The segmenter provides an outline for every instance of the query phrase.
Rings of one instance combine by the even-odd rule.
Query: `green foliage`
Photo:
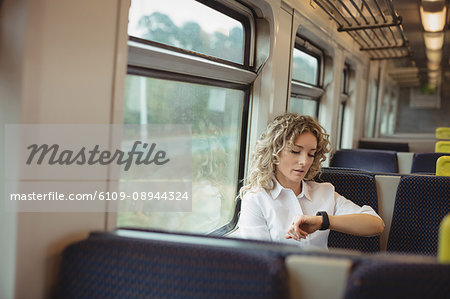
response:
[[[191,21],[185,23],[180,27],[176,26],[169,16],[159,12],[155,12],[150,15],[141,17],[138,24],[143,33],[141,37],[146,39],[191,51],[239,63],[243,63],[243,48],[244,42],[243,29],[239,27],[235,27],[230,30],[229,36],[217,31],[211,34],[203,30],[199,24]]]
[[[172,44],[176,37],[178,33],[178,28],[172,21],[169,16],[158,12],[155,12],[148,16],[143,16],[138,22],[138,26],[144,29],[144,33],[142,37],[146,39],[152,40],[168,44]]]

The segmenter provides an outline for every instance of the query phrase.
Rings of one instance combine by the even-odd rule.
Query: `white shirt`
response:
[[[300,246],[327,248],[329,230],[321,231],[317,231],[298,241],[284,238],[295,215],[315,215],[319,211],[325,211],[330,215],[360,214],[363,213],[373,215],[381,219],[373,209],[369,206],[365,205],[361,207],[335,192],[334,186],[329,183],[319,183],[311,181],[302,181],[302,191],[297,197],[292,190],[283,187],[276,181],[276,187],[268,193],[264,189],[256,192],[247,192],[242,199],[241,211],[239,225],[240,237],[252,239],[266,240],[285,243]]]

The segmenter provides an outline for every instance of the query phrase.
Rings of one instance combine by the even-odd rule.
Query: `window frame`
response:
[[[312,84],[291,78],[291,81],[299,82],[307,85],[312,86],[319,88],[323,86],[324,61],[324,54],[322,50],[306,39],[298,35],[296,35],[293,51],[296,49],[307,54],[316,58],[318,62],[318,68],[316,78],[316,84]],[[293,57],[292,60],[293,62]]]
[[[254,36],[253,32],[255,32],[254,27],[252,31],[252,26],[254,23],[254,13],[247,7],[237,2],[233,3],[227,1],[223,3],[219,1],[201,0],[194,0],[203,4],[232,18],[242,23],[244,30],[244,59],[243,68],[250,69],[253,65],[253,59],[250,59],[253,57],[250,45],[253,44],[252,39],[254,40]],[[224,63],[233,63],[233,62],[224,60]]]
[[[255,46],[254,48],[255,40],[255,26],[254,13],[250,8],[238,3],[230,3],[229,1],[225,1],[222,3],[218,1],[202,0],[192,0],[202,4],[240,22],[243,26],[244,44],[243,62],[242,64],[224,59],[177,47],[158,42],[129,35],[129,41],[130,41],[157,47],[163,49],[202,58],[213,61],[249,70],[253,69]]]
[[[322,96],[325,92],[323,88],[324,60],[324,51],[310,42],[306,39],[298,35],[296,35],[294,46],[292,49],[292,55],[291,64],[292,68],[291,75],[291,89],[289,101],[288,106],[288,110],[290,106],[290,98],[306,97],[311,99],[311,101],[316,101],[317,105],[315,117],[318,118],[319,114],[320,106],[320,101]],[[316,79],[317,83],[313,85],[308,83],[297,80],[292,77],[293,71],[293,54],[296,49],[303,52],[316,58],[318,62],[318,67]]]
[[[350,83],[349,85],[350,79],[351,69],[349,64],[345,63],[344,65],[343,74],[343,82],[341,88],[341,94],[348,95],[349,95],[349,89]]]
[[[337,138],[338,144],[337,148],[340,149],[342,148],[342,144],[344,128],[345,110],[350,97],[349,94],[350,79],[351,69],[349,64],[345,63],[344,68],[342,74],[342,80],[340,98],[339,104],[338,123],[338,134]]]
[[[342,143],[344,128],[344,122],[345,114],[346,110],[347,100],[342,101],[342,99],[339,104],[339,109],[338,128],[338,147],[336,148],[341,149],[342,147]]]
[[[237,174],[237,188],[234,203],[235,209],[229,222],[209,233],[224,235],[235,229],[240,212],[240,204],[236,204],[239,191],[243,184],[245,172],[246,150],[250,109],[251,89],[256,76],[254,68],[256,40],[255,13],[248,7],[236,1],[222,0],[224,1],[195,0],[232,18],[242,23],[244,30],[244,55],[243,64],[237,63],[203,54],[132,36],[128,37],[128,48],[127,75],[134,75],[167,80],[233,89],[244,91],[242,114],[242,121],[240,135]]]

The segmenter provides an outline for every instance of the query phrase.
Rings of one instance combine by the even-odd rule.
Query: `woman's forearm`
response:
[[[384,225],[383,221],[379,218],[375,216],[367,214],[350,214],[348,215],[343,215],[329,216],[330,225],[330,229],[336,231],[354,235],[363,236],[367,236],[378,235],[382,233],[384,229]]]

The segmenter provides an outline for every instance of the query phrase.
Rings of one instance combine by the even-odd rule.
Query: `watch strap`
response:
[[[317,216],[322,216],[323,221],[321,226],[319,230],[328,230],[330,226],[329,218],[327,212],[325,211],[318,211],[316,215]]]

